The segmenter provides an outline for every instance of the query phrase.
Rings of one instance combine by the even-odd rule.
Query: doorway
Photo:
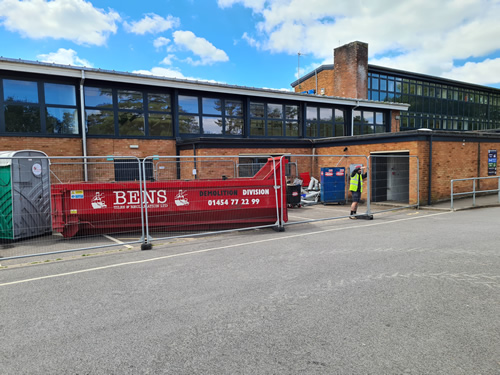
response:
[[[382,202],[409,203],[409,151],[400,151],[402,152],[376,153],[371,153],[370,157],[371,161],[371,197],[373,202]]]

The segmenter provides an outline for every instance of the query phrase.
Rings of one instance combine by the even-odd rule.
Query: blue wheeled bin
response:
[[[346,204],[345,185],[345,167],[334,167],[332,168],[321,168],[321,172],[320,177],[321,181],[321,200],[323,204],[335,203],[340,204]]]

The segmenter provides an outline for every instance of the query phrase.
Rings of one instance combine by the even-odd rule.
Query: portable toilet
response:
[[[321,180],[321,200],[324,204],[331,203],[344,204],[346,203],[345,188],[345,168],[334,167],[332,168],[321,168],[321,172],[320,176]]]
[[[31,150],[24,150],[20,151],[10,151],[0,152],[0,240],[15,240],[45,234],[52,231],[51,218],[51,203],[50,184],[49,161],[47,155],[43,152]]]

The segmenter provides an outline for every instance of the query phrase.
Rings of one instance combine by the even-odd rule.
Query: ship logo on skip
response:
[[[92,199],[92,203],[91,203],[93,208],[96,209],[106,208],[107,206],[104,200],[104,194],[99,193],[101,192],[96,192],[95,196]]]
[[[187,196],[186,191],[179,190],[179,192],[175,197],[175,202],[176,206],[188,206],[189,204],[186,194]]]

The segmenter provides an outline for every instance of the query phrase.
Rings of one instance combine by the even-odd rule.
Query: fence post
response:
[[[153,245],[149,241],[149,225],[148,221],[147,200],[146,169],[146,160],[149,158],[145,158],[139,165],[140,187],[141,210],[142,232],[143,234],[142,239],[141,250],[151,250]]]
[[[475,207],[476,195],[476,179],[471,180],[473,181],[473,207]]]
[[[452,212],[454,210],[453,203],[453,199],[454,195],[453,190],[453,184],[454,180],[451,180],[451,208]]]

